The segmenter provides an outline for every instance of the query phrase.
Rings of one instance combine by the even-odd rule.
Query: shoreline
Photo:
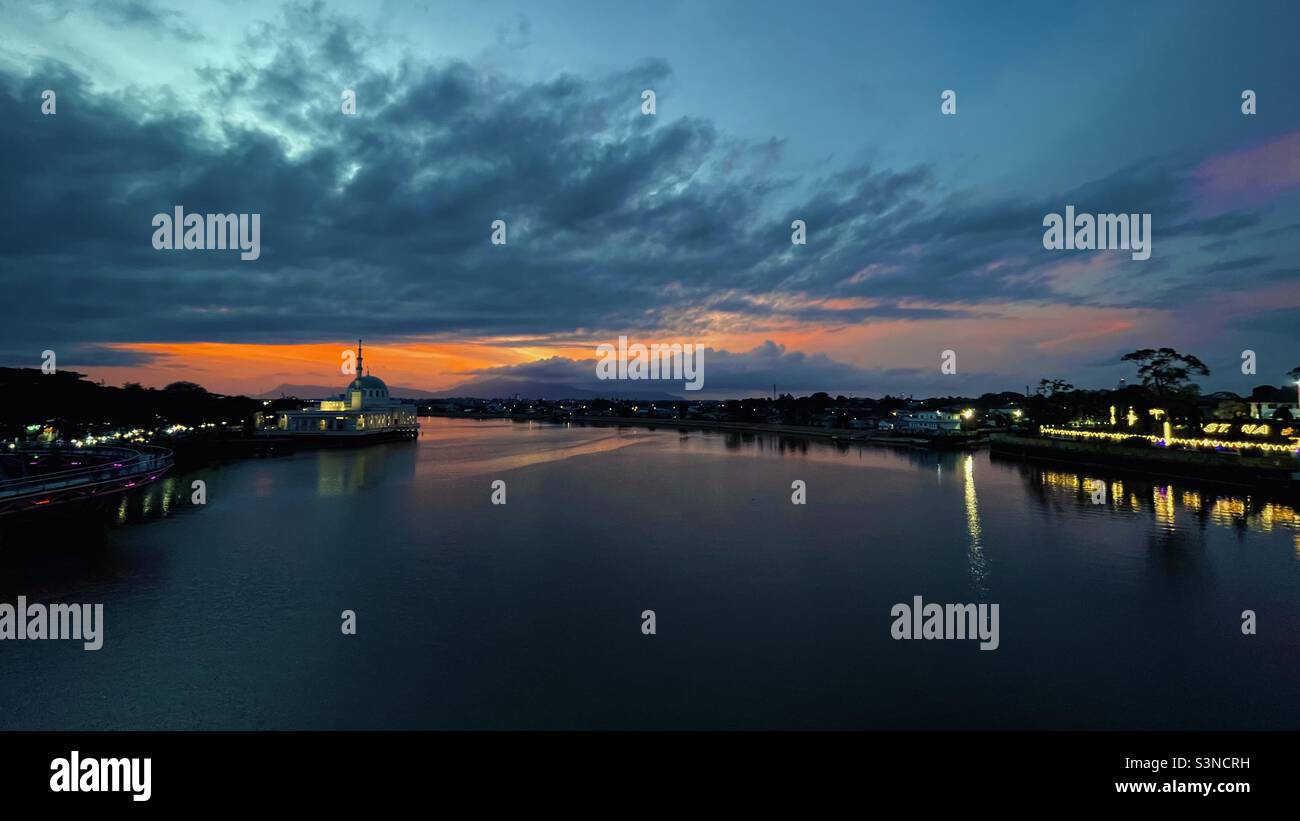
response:
[[[1043,438],[1003,431],[985,432],[959,437],[927,438],[876,434],[837,429],[755,423],[694,420],[575,416],[561,419],[505,413],[455,415],[429,414],[438,418],[503,419],[561,424],[571,422],[587,425],[637,426],[646,428],[665,427],[818,438],[836,443],[874,445],[936,452],[970,450],[987,447],[995,457],[1028,464],[1037,463],[1059,464],[1077,471],[1096,470],[1111,471],[1156,480],[1202,483],[1218,487],[1280,495],[1292,501],[1300,496],[1300,462],[1290,471],[1281,460],[1155,449],[1134,452],[1100,444]]]
[[[933,437],[898,435],[882,435],[873,431],[860,431],[809,426],[781,425],[745,422],[726,422],[707,420],[658,419],[634,417],[579,416],[558,418],[542,416],[500,413],[469,413],[461,415],[428,414],[429,417],[453,419],[508,419],[512,421],[532,421],[552,424],[579,423],[586,425],[603,425],[634,426],[652,428],[659,426],[676,428],[776,434],[787,436],[815,437],[845,443],[872,444],[928,450],[970,449],[981,447],[988,442],[986,434]]]
[[[1294,498],[1300,491],[1300,464],[1293,457],[1269,457],[1154,448],[1135,450],[1112,444],[998,434],[991,438],[990,451],[994,456],[1021,461],[1042,462],[1067,465],[1074,469],[1114,471],[1169,480],[1184,481],[1281,494]]]
[[[988,447],[994,456],[1018,461],[1055,463],[1078,470],[1111,470],[1158,479],[1192,481],[1249,490],[1253,489],[1300,495],[1300,459],[1292,466],[1282,459],[1156,449],[1130,450],[1098,443],[1085,443],[1047,438],[1006,431],[981,431],[958,435],[926,437],[832,428],[734,421],[666,419],[631,417],[585,416],[559,417],[503,413],[469,413],[460,415],[426,414],[427,418],[485,420],[493,419],[563,425],[663,428],[757,434],[814,439],[843,445],[856,444],[935,452],[967,451]],[[175,452],[178,472],[243,459],[273,457],[336,446],[343,443],[250,436],[161,443]],[[366,446],[367,442],[347,442],[351,447]]]

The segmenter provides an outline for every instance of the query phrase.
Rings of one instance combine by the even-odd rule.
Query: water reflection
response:
[[[194,508],[190,495],[190,482],[194,477],[190,475],[179,476],[169,475],[156,483],[101,500],[68,506],[65,510],[55,511],[50,520],[75,518],[82,521],[113,526],[125,526],[167,518],[183,510],[190,511]]]
[[[1153,479],[1117,478],[998,460],[999,464],[1012,465],[1019,471],[1032,498],[1043,508],[1061,510],[1061,503],[1073,503],[1081,512],[1108,511],[1150,516],[1159,531],[1168,534],[1190,527],[1203,530],[1212,526],[1230,529],[1239,533],[1252,532],[1264,533],[1282,530],[1291,534],[1296,555],[1300,558],[1300,514],[1292,505],[1243,490],[1190,485]]]
[[[969,543],[968,557],[972,587],[982,600],[987,594],[986,577],[986,562],[983,549],[974,474],[974,457],[968,453],[963,460],[964,488],[964,503]]]
[[[1189,484],[992,459],[986,451],[931,453],[782,435],[427,419],[419,441],[361,450],[312,452],[212,466],[105,503],[98,526],[80,517],[59,528],[55,509],[24,534],[0,520],[0,599],[103,601],[110,618],[106,648],[95,655],[48,642],[6,647],[0,678],[0,728],[309,729],[396,728],[1114,729],[1259,729],[1300,727],[1293,685],[1299,675],[1292,632],[1271,629],[1244,640],[1236,617],[1243,607],[1259,608],[1275,625],[1296,623],[1297,511],[1285,501]],[[1003,603],[1003,643],[992,655],[959,643],[904,647],[888,636],[888,606],[918,592],[936,600]],[[632,634],[643,602],[657,602],[690,639],[649,645],[627,639],[630,601]],[[365,643],[339,641],[334,617],[342,601],[369,615]],[[487,512],[489,480],[513,466],[509,515]],[[788,504],[791,478],[815,488],[807,508]],[[209,505],[191,503],[193,479],[206,480]]]
[[[473,438],[466,436],[464,431],[442,423],[435,431],[422,432],[419,448],[410,456],[419,479],[443,482],[457,480],[468,476],[497,475],[511,470],[611,452],[656,441],[667,441],[668,432],[649,432],[642,428],[599,425],[585,426],[533,423],[529,425],[485,425],[472,429]]]
[[[316,487],[317,495],[323,498],[331,498],[358,491],[365,485],[370,466],[373,460],[372,452],[363,450],[352,452],[340,450],[319,452],[316,464]]]

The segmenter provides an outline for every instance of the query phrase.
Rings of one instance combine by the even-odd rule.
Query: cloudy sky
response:
[[[0,1],[0,214],[0,277],[5,295],[0,364],[33,367],[52,349],[61,365],[113,383],[195,380],[218,392],[261,392],[281,383],[339,384],[340,349],[365,336],[368,365],[391,384],[433,389],[504,374],[571,381],[590,374],[595,345],[617,339],[707,344],[706,394],[788,391],[962,393],[1019,388],[1048,376],[1101,388],[1132,372],[1117,359],[1132,348],[1170,346],[1199,355],[1214,371],[1207,388],[1247,390],[1300,364],[1300,48],[1300,6],[1283,2],[894,3],[685,0],[570,2],[115,2],[97,3]],[[155,251],[151,219],[180,205],[188,212],[261,214],[261,259],[243,262],[233,251]],[[1072,203],[1080,212],[1151,213],[1153,254],[1044,250],[1042,219]],[[1244,349],[1258,353],[1258,376],[1240,374]],[[940,113],[942,90],[957,91],[957,115]],[[1257,92],[1258,114],[1241,114],[1242,89]],[[807,245],[790,244],[793,219],[807,222]],[[957,352],[957,375],[939,373],[943,350]],[[342,90],[356,90],[357,115],[340,112]],[[495,219],[507,223],[507,245],[490,244]],[[56,91],[57,114],[41,114],[43,90]],[[657,113],[642,115],[642,90],[656,91]]]

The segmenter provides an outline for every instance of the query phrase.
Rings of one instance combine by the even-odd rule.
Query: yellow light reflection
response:
[[[1153,505],[1156,518],[1159,523],[1166,526],[1172,527],[1175,520],[1174,492],[1172,487],[1158,487],[1153,488]]]
[[[969,570],[973,586],[981,596],[988,592],[985,584],[986,574],[986,561],[982,548],[982,530],[979,515],[974,476],[974,456],[966,455],[963,465],[965,510],[970,547],[968,552]]]

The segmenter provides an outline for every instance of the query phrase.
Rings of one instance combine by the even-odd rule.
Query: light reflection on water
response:
[[[248,488],[255,497],[273,498],[302,488],[288,488],[273,466],[283,463],[311,464],[316,499],[344,501],[371,486],[409,485],[417,489],[574,459],[609,454],[631,447],[672,448],[683,457],[712,457],[723,451],[731,458],[796,460],[810,465],[859,466],[875,473],[933,471],[939,486],[955,481],[960,483],[970,589],[980,599],[987,597],[989,568],[981,515],[980,483],[995,484],[1000,514],[1022,519],[1058,515],[1068,503],[1072,516],[1088,519],[1108,515],[1149,517],[1157,531],[1176,538],[1180,530],[1196,530],[1211,526],[1242,532],[1289,534],[1296,557],[1300,559],[1300,514],[1292,505],[1228,488],[1194,487],[1151,479],[1138,479],[990,458],[986,452],[941,452],[892,448],[773,434],[635,426],[425,418],[419,444],[399,443],[367,448],[325,449],[250,463],[257,468]],[[198,476],[223,476],[242,468],[239,462],[179,476],[174,475],[140,490],[114,497],[107,525],[128,527],[177,515],[202,515],[203,509],[191,503],[191,480]],[[1017,476],[1025,492],[1018,504],[1004,492],[1010,476]],[[60,517],[84,520],[101,514],[79,509]]]
[[[980,599],[984,599],[989,593],[985,584],[986,564],[981,543],[981,532],[978,508],[978,501],[975,488],[974,457],[968,454],[962,460],[964,480],[964,495],[967,529],[970,540],[969,556],[971,580],[972,586]]]
[[[311,463],[317,499],[345,500],[372,485],[407,483],[417,487],[503,474],[527,467],[616,452],[629,447],[674,448],[679,455],[705,457],[718,454],[759,460],[790,459],[813,465],[858,466],[877,472],[933,470],[937,483],[960,481],[970,588],[980,600],[987,596],[989,567],[985,549],[979,490],[982,481],[1004,488],[1010,475],[1018,476],[1027,494],[1021,508],[1008,510],[1007,497],[999,495],[1000,513],[1020,517],[1038,517],[1069,503],[1074,516],[1089,518],[1106,515],[1146,516],[1165,535],[1212,526],[1239,532],[1286,532],[1291,537],[1296,558],[1300,558],[1300,513],[1290,505],[1229,488],[1192,487],[1153,479],[1138,479],[990,458],[986,452],[930,452],[772,434],[640,426],[427,418],[417,446],[400,442],[379,447],[309,450],[287,458],[253,461],[260,467],[287,461]],[[172,475],[146,488],[114,498],[110,523],[120,527],[202,511],[190,500],[190,481],[204,471],[182,476]],[[259,470],[251,482],[253,494],[264,498],[287,492],[274,471]],[[216,468],[220,472],[240,469],[237,463]]]
[[[1070,472],[1057,469],[1026,468],[1020,470],[1031,487],[1036,484],[1078,502],[1080,512],[1086,515],[1113,512],[1140,514],[1148,512],[1161,529],[1172,532],[1181,527],[1202,527],[1209,525],[1236,530],[1269,533],[1280,529],[1293,537],[1297,557],[1300,557],[1300,515],[1293,506],[1240,490],[1224,487],[1210,489],[1203,486],[1196,488],[1155,479],[1124,479],[1098,476],[1095,472]],[[1094,504],[1092,497],[1098,482],[1107,484],[1103,504]]]
[[[0,727],[921,727],[1300,727],[1298,709],[1281,695],[1298,672],[1293,639],[1300,627],[1300,518],[1290,504],[1239,492],[993,458],[987,453],[904,450],[766,434],[637,427],[426,419],[419,441],[228,463],[173,476],[108,504],[100,520],[0,526],[0,602],[20,594],[49,600],[104,601],[111,620],[105,650],[81,656],[59,646],[1,648]],[[930,601],[1001,603],[1004,639],[993,654],[950,643],[896,643],[889,638],[889,605],[920,594]],[[338,639],[338,611],[356,608],[364,642]],[[1243,608],[1256,608],[1268,630],[1244,640],[1236,622]],[[662,635],[641,642],[638,614],[656,607]],[[509,482],[509,505],[490,506],[490,481]],[[807,482],[808,504],[790,505],[791,481]],[[192,480],[206,481],[208,505],[191,504]],[[27,687],[33,680],[61,682],[61,688]]]

